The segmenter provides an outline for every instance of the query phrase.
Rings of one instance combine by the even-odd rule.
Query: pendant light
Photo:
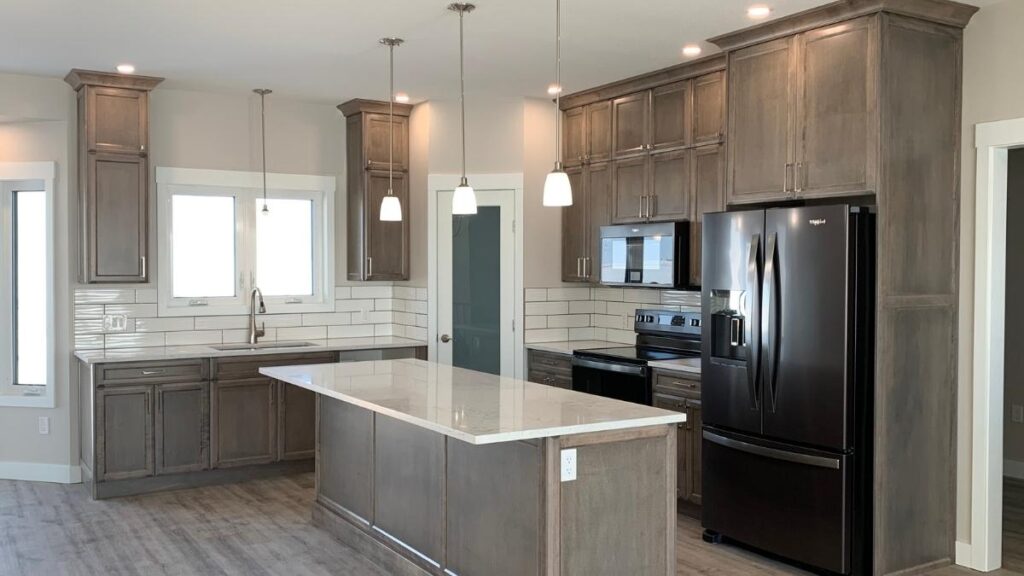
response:
[[[262,160],[263,194],[263,201],[262,214],[269,214],[269,210],[267,202],[267,177],[266,158],[265,115],[265,96],[272,93],[272,90],[266,89],[255,89],[252,91],[260,96],[261,126]]]
[[[556,0],[556,56],[555,61],[556,83],[554,87],[555,95],[555,159],[554,168],[546,177],[543,192],[543,205],[549,207],[559,207],[572,205],[573,201],[570,181],[560,161],[561,147],[561,124],[562,114],[560,108],[560,96],[562,89],[560,74],[560,0]]]
[[[389,149],[389,177],[387,194],[382,198],[379,216],[380,221],[402,222],[402,209],[400,201],[393,191],[393,156],[394,104],[394,48],[403,43],[402,39],[394,37],[381,38],[380,43],[388,47],[389,55],[389,90],[388,94],[389,110],[389,137],[388,141]]]
[[[462,176],[459,186],[455,189],[453,197],[452,213],[462,215],[477,214],[477,204],[474,189],[468,185],[466,174],[465,112],[464,63],[464,44],[463,23],[464,15],[475,9],[475,5],[470,3],[451,3],[447,9],[459,13],[459,27],[460,79],[461,130],[462,162]]]

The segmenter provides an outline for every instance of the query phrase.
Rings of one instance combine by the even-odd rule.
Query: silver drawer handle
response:
[[[146,376],[153,375],[157,375],[164,374],[166,370],[142,370],[142,375]]]

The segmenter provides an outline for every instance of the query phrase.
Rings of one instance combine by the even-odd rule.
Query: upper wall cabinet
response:
[[[566,110],[563,116],[563,164],[567,167],[578,166],[589,163],[608,161],[611,155],[612,127],[612,103],[608,100]]]
[[[347,135],[348,279],[382,281],[405,280],[409,278],[409,224],[410,220],[408,183],[409,121],[412,105],[394,103],[393,148],[390,158],[388,152],[389,128],[388,102],[361,100],[349,101],[338,106],[346,118]],[[382,222],[379,218],[381,200],[387,194],[389,183],[389,157],[393,164],[393,192],[400,200],[404,219],[400,222]]]
[[[730,85],[727,189],[729,204],[753,203],[800,198],[816,198],[875,193],[877,180],[878,152],[878,16],[869,16],[732,51],[729,60]]]
[[[78,193],[81,218],[81,282],[86,283],[146,283],[149,279],[147,262],[148,254],[148,93],[163,80],[158,78],[76,70],[71,71],[65,79],[77,92],[78,122]]]

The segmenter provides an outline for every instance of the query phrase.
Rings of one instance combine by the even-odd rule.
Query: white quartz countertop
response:
[[[262,374],[402,421],[477,445],[686,422],[684,414],[577,392],[516,379],[497,376],[416,359],[393,360],[260,368]]]
[[[648,365],[653,368],[700,375],[701,371],[701,358],[682,358],[678,359],[661,361],[649,361]]]
[[[221,350],[205,345],[177,346],[75,351],[75,357],[87,364],[166,360],[200,358],[255,356],[278,354],[288,354],[311,353],[329,351],[349,351],[394,348],[421,347],[428,345],[425,341],[393,336],[346,338],[323,340],[307,340],[312,346],[288,347],[274,347],[272,342],[267,343],[271,348]]]
[[[579,350],[622,347],[630,346],[632,344],[626,344],[600,340],[575,340],[573,341],[564,341],[529,343],[524,346],[528,349],[531,349],[562,354],[571,355],[574,351]]]

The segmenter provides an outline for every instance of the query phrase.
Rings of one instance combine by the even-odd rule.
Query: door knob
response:
[[[441,342],[444,343],[448,343],[454,340],[453,339],[453,338],[447,334],[442,334],[440,338]]]

